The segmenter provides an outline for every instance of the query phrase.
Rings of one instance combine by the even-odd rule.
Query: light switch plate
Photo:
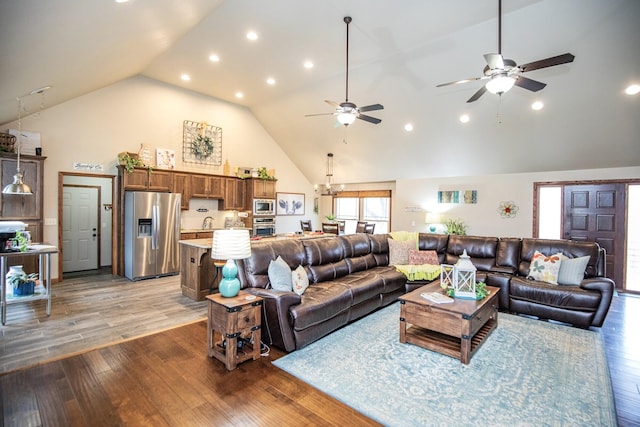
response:
[[[45,218],[44,221],[44,225],[47,226],[56,226],[57,224],[57,218]]]

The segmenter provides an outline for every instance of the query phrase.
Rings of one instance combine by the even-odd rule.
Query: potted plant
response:
[[[123,165],[127,173],[132,173],[135,167],[147,167],[150,173],[152,168],[153,167],[145,165],[145,163],[138,158],[137,154],[125,152],[118,155],[118,160],[119,164]]]
[[[462,220],[458,219],[453,219],[449,218],[445,223],[445,234],[454,235],[466,235],[466,229],[467,227]]]
[[[326,215],[326,219],[331,222],[335,222],[336,218],[336,217],[333,213],[329,213],[331,214]]]
[[[7,284],[12,287],[14,296],[28,296],[34,294],[36,280],[39,274],[35,273],[27,275],[22,268],[22,266],[11,266],[10,270],[7,274],[6,279]]]

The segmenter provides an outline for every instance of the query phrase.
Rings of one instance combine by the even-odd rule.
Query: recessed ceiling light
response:
[[[628,95],[635,95],[639,93],[640,93],[640,85],[636,84],[632,84],[625,89],[625,93]]]
[[[531,107],[532,109],[537,111],[543,109],[544,105],[544,103],[540,101],[536,101],[532,103]]]
[[[404,130],[407,132],[412,132],[414,128],[412,124],[410,123],[408,123],[404,125]]]
[[[116,3],[124,3],[128,2],[128,0],[115,0]]]
[[[269,85],[275,85],[276,81],[274,78],[270,77],[268,79],[267,77],[266,83]]]
[[[257,40],[258,38],[258,37],[257,33],[253,31],[249,31],[246,35],[247,39],[252,40]]]
[[[220,60],[219,56],[216,54],[212,54],[209,56],[209,60],[213,62],[219,62]]]
[[[182,74],[181,77],[182,80],[185,81],[190,81],[191,79],[189,75],[187,74]]]
[[[236,92],[235,96],[240,99],[244,97],[244,94],[241,92]]]
[[[460,116],[459,119],[461,123],[468,123],[470,120],[470,116],[468,114],[464,114]]]
[[[313,62],[309,61],[305,61],[304,63],[304,67],[308,69],[310,69],[314,67],[314,66]]]

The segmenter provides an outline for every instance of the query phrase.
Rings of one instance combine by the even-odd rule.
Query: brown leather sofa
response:
[[[560,240],[525,238],[507,238],[447,235],[420,233],[418,243],[420,250],[436,250],[440,263],[455,264],[464,249],[477,269],[476,278],[501,289],[499,297],[499,309],[506,311],[554,320],[585,328],[590,326],[601,327],[609,308],[614,291],[614,282],[605,277],[605,253],[597,243]],[[580,286],[554,285],[539,281],[528,279],[530,262],[536,250],[546,254],[562,253],[569,258],[589,256],[585,277]],[[407,292],[423,285],[425,282],[407,282]]]
[[[239,277],[242,288],[264,298],[263,311],[263,338],[272,344],[288,352],[301,348],[347,324],[395,301],[398,296],[426,284],[422,281],[407,281],[405,276],[389,264],[388,234],[356,234],[307,240],[292,239],[253,242],[251,258],[239,261]],[[477,279],[500,288],[499,305],[500,310],[556,320],[585,328],[591,326],[601,327],[609,308],[614,290],[614,282],[604,277],[604,251],[595,243],[554,240],[445,235],[419,233],[418,245],[420,250],[436,250],[440,263],[455,264],[464,249],[477,269]],[[528,279],[529,265],[535,249],[545,254],[561,252],[569,258],[590,255],[584,281],[578,286],[559,286]],[[276,259],[280,254],[292,270],[302,264],[310,280],[310,287],[300,296],[293,292],[273,291],[270,287],[268,275],[269,262]]]
[[[375,310],[396,301],[397,297],[405,293],[406,277],[388,264],[388,235],[357,234],[304,240],[296,239],[252,242],[252,257],[238,262],[241,288],[264,298],[262,335],[268,342],[289,352],[298,349]],[[301,265],[306,269],[310,285],[301,297],[295,293],[270,289],[268,270],[270,261],[276,259],[280,255],[292,270]]]

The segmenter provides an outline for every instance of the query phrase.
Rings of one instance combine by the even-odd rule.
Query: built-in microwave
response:
[[[253,199],[253,216],[275,216],[275,199]]]
[[[254,218],[253,222],[252,237],[260,237],[271,236],[275,235],[275,217],[261,217],[259,218]]]

